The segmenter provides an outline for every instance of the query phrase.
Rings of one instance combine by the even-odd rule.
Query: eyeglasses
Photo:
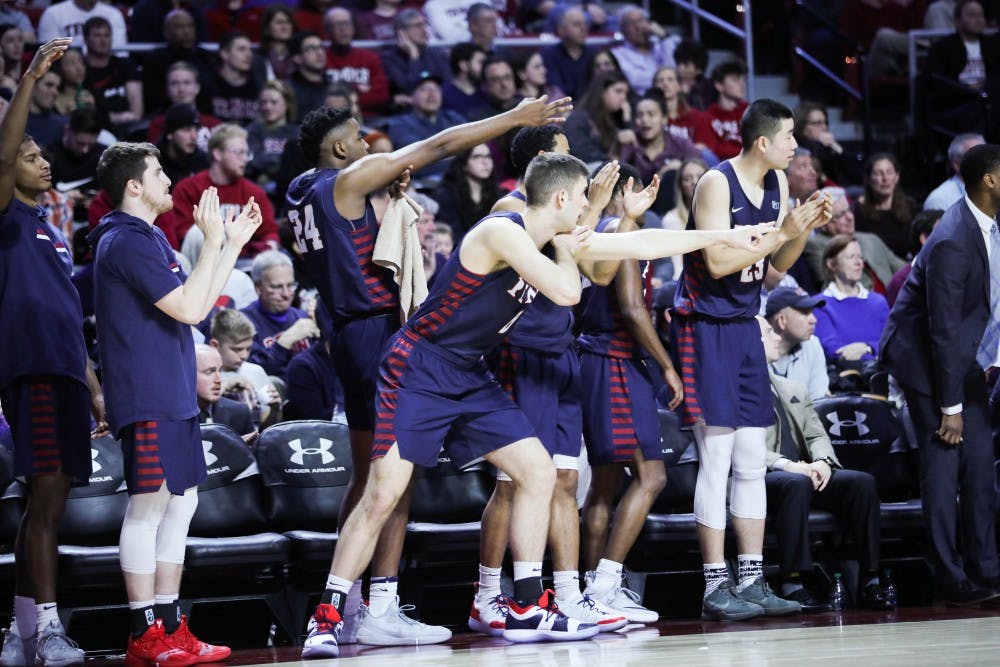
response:
[[[292,283],[280,284],[263,284],[264,289],[270,292],[278,293],[279,292],[289,291],[293,292],[297,290],[299,283],[297,282],[290,282]]]
[[[223,149],[225,153],[226,152],[237,157],[247,157],[251,159],[253,158],[253,152],[246,148],[235,148],[227,147]]]

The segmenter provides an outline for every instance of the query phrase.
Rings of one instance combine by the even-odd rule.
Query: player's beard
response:
[[[144,204],[158,216],[172,209],[173,207],[172,197],[169,192],[156,199],[150,196],[147,190],[144,190],[141,197]]]

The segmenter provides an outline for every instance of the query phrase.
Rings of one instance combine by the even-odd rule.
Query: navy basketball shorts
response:
[[[442,446],[459,468],[493,451],[518,441],[535,436],[531,423],[491,374],[483,361],[461,365],[427,343],[401,332],[396,335],[382,365],[378,385],[378,412],[372,458],[381,458],[397,443],[401,458],[425,467],[436,467]]]
[[[186,420],[175,421],[155,420],[137,422],[122,428],[119,435],[124,456],[124,472],[129,495],[157,492],[165,480],[169,493],[182,496],[187,489],[199,485],[207,476],[199,422],[196,416]]]
[[[576,352],[569,348],[561,354],[544,352],[505,344],[498,347],[493,371],[501,385],[511,396],[527,417],[546,450],[558,461],[558,457],[573,458],[573,470],[580,452],[582,428],[582,391],[579,360]]]
[[[774,410],[766,360],[758,322],[752,318],[717,320],[675,314],[671,322],[672,330],[674,363],[683,381],[684,399],[681,408],[682,424],[688,428],[702,419],[706,425],[733,428],[770,426],[774,421]]]
[[[637,448],[646,460],[656,460],[662,457],[661,439],[654,385],[646,364],[638,359],[612,357],[581,350],[579,354],[583,397],[583,433],[590,465],[603,465],[633,461]]]
[[[331,346],[331,356],[335,369],[343,387],[346,419],[351,430],[368,431],[374,428],[376,417],[375,405],[379,367],[392,335],[399,329],[399,320],[396,316],[386,315],[349,322],[336,330]]]
[[[14,440],[14,474],[18,479],[27,480],[34,476],[54,474],[61,471],[70,477],[74,485],[87,485],[92,469],[90,438],[90,396],[87,387],[73,378],[57,375],[19,376],[0,391],[0,400]]]

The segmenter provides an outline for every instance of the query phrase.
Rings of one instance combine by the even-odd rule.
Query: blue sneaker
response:
[[[553,592],[547,589],[535,604],[522,607],[510,599],[503,637],[509,641],[521,643],[547,641],[572,641],[593,638],[599,631],[598,624],[586,623],[570,618],[561,612],[555,601]]]

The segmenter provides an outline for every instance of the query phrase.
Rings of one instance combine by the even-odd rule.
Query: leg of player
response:
[[[589,572],[595,570],[606,548],[613,504],[621,485],[623,465],[619,464],[606,464],[602,465],[592,465],[592,474],[590,487],[583,508],[582,548],[584,569]]]
[[[508,541],[513,500],[515,487],[506,474],[501,472],[497,477],[497,482],[492,495],[483,512],[481,523],[479,576],[467,626],[474,631],[493,636],[503,636],[508,608],[508,597],[502,593],[500,585],[502,564]]]

